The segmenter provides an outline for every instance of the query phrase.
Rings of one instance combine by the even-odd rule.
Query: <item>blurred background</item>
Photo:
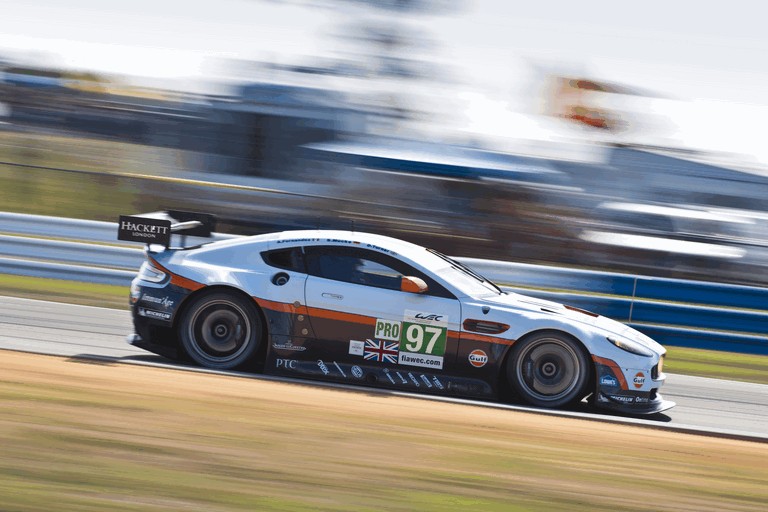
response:
[[[0,210],[113,221],[120,215],[170,208],[215,213],[221,230],[244,234],[299,228],[342,228],[386,234],[436,248],[446,254],[748,284],[768,285],[768,146],[763,142],[767,114],[768,40],[752,3],[735,1],[718,8],[687,2],[649,1],[637,6],[604,1],[523,3],[494,0],[249,0],[124,2],[34,0],[6,4],[0,24]]]

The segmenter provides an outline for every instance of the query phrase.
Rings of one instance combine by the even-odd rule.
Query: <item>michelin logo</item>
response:
[[[138,311],[139,316],[150,318],[154,318],[167,321],[171,318],[171,313],[160,312],[143,308],[139,308]]]

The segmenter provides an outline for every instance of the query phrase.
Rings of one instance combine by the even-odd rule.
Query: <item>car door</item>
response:
[[[394,384],[396,380],[416,380],[409,372],[420,374],[427,372],[431,375],[443,373],[454,365],[457,351],[461,310],[460,302],[436,282],[404,261],[386,254],[362,248],[338,246],[305,247],[308,275],[305,287],[306,303],[312,327],[318,342],[323,344],[323,351],[335,364],[341,362],[370,370],[387,369],[382,375]],[[429,289],[425,293],[401,292],[402,276],[418,277],[426,281]],[[398,368],[397,377],[385,373]]]
[[[268,284],[264,285],[263,280],[259,281],[258,296],[254,298],[264,312],[271,343],[273,349],[282,349],[283,356],[286,351],[300,352],[305,340],[311,335],[308,323],[304,317],[301,305],[304,299],[306,275],[302,247],[279,247],[258,254],[265,263],[269,278]]]

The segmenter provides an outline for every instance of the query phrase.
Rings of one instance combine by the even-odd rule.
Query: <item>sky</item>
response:
[[[460,0],[440,2],[449,6],[429,15],[415,13],[406,23],[430,41],[430,58],[448,74],[442,79],[452,84],[448,94],[476,100],[475,112],[505,110],[505,115],[487,115],[478,121],[491,131],[503,131],[505,125],[521,118],[512,113],[531,110],[531,95],[545,74],[551,72],[590,76],[652,91],[663,98],[649,107],[674,117],[673,132],[682,145],[743,153],[768,163],[768,151],[761,140],[768,115],[768,58],[768,32],[763,28],[766,8],[758,1],[733,0],[729,2],[649,0],[642,3],[554,0],[539,2],[518,2],[503,0]],[[338,55],[347,50],[334,34],[361,14],[352,4],[340,9],[334,1],[219,0],[191,1],[168,0],[109,2],[94,0],[30,0],[24,1],[0,0],[0,53],[47,64],[143,77],[147,83],[194,89],[222,71],[216,65],[220,58],[284,62],[311,61],[312,57]]]

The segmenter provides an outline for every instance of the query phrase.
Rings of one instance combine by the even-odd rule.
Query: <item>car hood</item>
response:
[[[555,302],[514,293],[482,298],[482,302],[513,311],[518,311],[522,310],[565,317],[570,321],[587,325],[602,330],[608,335],[614,335],[631,339],[660,354],[667,352],[662,346],[646,335],[622,323],[600,315],[574,307],[568,306]]]

